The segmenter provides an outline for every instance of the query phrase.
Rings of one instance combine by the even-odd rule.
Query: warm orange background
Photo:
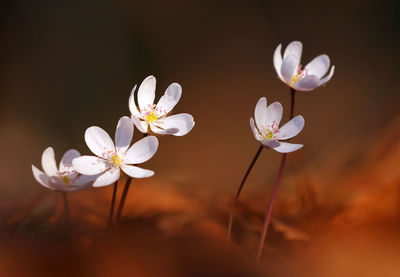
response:
[[[5,276],[28,274],[42,276],[114,276],[198,276],[296,276],[398,276],[400,271],[400,174],[399,51],[400,7],[397,1],[336,1],[329,3],[318,1],[200,1],[94,1],[90,3],[63,1],[6,1],[1,4],[2,63],[1,72],[0,131],[2,135],[2,158],[0,163],[0,272]],[[85,128],[96,124],[113,135],[119,117],[129,115],[128,100],[131,88],[152,73],[158,80],[156,100],[171,82],[180,82],[184,93],[174,112],[189,112],[195,117],[196,127],[185,137],[161,137],[159,150],[154,158],[142,166],[157,171],[154,178],[134,181],[125,212],[126,223],[117,231],[104,234],[112,187],[70,194],[72,225],[67,229],[59,224],[63,209],[60,196],[36,184],[31,172],[31,163],[39,166],[42,152],[48,146],[54,147],[58,160],[68,148],[76,148],[83,154],[89,153],[83,139]],[[273,220],[261,265],[253,263],[264,214],[281,155],[272,151],[264,151],[249,178],[240,200],[233,232],[235,245],[227,249],[224,241],[230,206],[235,190],[258,146],[251,133],[248,122],[258,98],[265,96],[269,102],[280,101],[284,107],[284,117],[288,117],[290,96],[288,88],[277,79],[272,63],[272,53],[279,42],[285,45],[293,40],[303,41],[303,65],[318,54],[327,53],[336,67],[335,75],[327,85],[312,92],[297,94],[295,113],[305,116],[305,129],[292,141],[305,144],[303,149],[289,156],[273,215]],[[55,204],[56,214],[48,218],[50,225],[42,226],[52,212]]]

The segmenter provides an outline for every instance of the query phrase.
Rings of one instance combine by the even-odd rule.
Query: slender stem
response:
[[[269,206],[267,210],[266,216],[263,227],[262,232],[261,238],[258,250],[257,259],[257,261],[259,261],[261,257],[265,240],[267,233],[270,220],[272,212],[273,205],[277,194],[278,188],[283,171],[286,159],[286,153],[284,153],[282,158],[280,168],[278,174],[273,191],[269,204]]]
[[[229,246],[230,241],[232,228],[234,213],[237,202],[245,182],[254,165],[258,158],[264,147],[265,146],[261,145],[260,146],[255,155],[252,161],[243,178],[239,186],[233,203],[232,208],[230,215],[228,228],[227,239],[227,243]]]
[[[129,189],[132,180],[129,176],[124,187],[120,202],[120,204],[118,208],[117,215],[117,222],[118,224],[121,220],[121,217],[123,209],[125,202]]]
[[[258,249],[257,260],[258,261],[260,260],[263,250],[264,244],[266,237],[269,225],[272,212],[273,204],[274,204],[278,189],[281,177],[282,176],[285,164],[287,153],[283,153],[281,163],[277,177],[271,197],[267,211],[263,227],[261,235],[261,237]],[[291,96],[291,105],[290,116],[289,120],[293,118],[294,116],[295,95],[296,91],[292,88],[290,88]]]
[[[108,223],[108,227],[111,227],[112,223],[112,221],[114,210],[116,198],[118,185],[118,180],[114,183],[113,187],[113,191],[111,204],[109,214]]]
[[[62,192],[63,200],[64,201],[65,215],[66,222],[69,222],[70,216],[69,206],[68,201],[67,194],[66,192]]]

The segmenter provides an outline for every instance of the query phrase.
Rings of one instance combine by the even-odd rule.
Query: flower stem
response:
[[[112,199],[109,214],[108,223],[108,227],[111,227],[112,223],[112,221],[114,210],[116,198],[118,185],[118,180],[114,183],[113,190]]]
[[[65,211],[64,209],[65,214],[65,218],[66,222],[69,222],[70,218],[69,204],[68,203],[67,193],[65,191],[63,192],[62,193],[64,205]]]
[[[269,225],[272,212],[273,204],[274,204],[278,189],[279,185],[283,172],[285,164],[287,153],[283,153],[281,163],[278,173],[274,187],[269,204],[266,215],[263,227],[261,234],[261,237],[258,249],[257,257],[257,261],[259,261],[262,255],[264,244],[266,237]],[[296,91],[292,88],[290,89],[291,93],[291,103],[290,118],[289,120],[293,118],[294,117],[294,113],[295,95]]]
[[[233,203],[232,208],[230,215],[228,228],[227,239],[227,243],[229,246],[230,241],[232,228],[234,213],[237,202],[245,182],[254,165],[258,158],[264,147],[265,146],[261,145],[260,146],[255,155],[252,161],[243,178],[239,186]]]

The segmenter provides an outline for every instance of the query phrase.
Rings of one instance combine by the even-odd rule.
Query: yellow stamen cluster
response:
[[[149,123],[153,123],[157,120],[157,116],[154,110],[152,111],[150,111],[146,118],[146,119]]]
[[[122,160],[117,154],[113,154],[112,157],[112,159],[111,159],[114,166],[119,166],[121,164]]]
[[[62,176],[61,177],[61,178],[63,181],[65,185],[69,185],[70,181],[68,177],[69,176],[64,176],[66,175]]]

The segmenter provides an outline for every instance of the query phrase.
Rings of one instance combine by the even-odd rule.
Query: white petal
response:
[[[142,109],[147,108],[149,104],[150,105],[152,106],[154,102],[156,85],[156,80],[154,76],[148,76],[148,77],[144,79],[139,88],[138,93],[138,102],[140,109]]]
[[[250,118],[250,126],[254,136],[256,140],[260,141],[262,140],[262,136],[259,133],[256,127],[255,126],[254,119],[252,118]]]
[[[94,182],[101,174],[96,174],[98,175],[81,175],[73,180],[71,186],[66,189],[69,191],[78,191],[86,189],[91,187]]]
[[[100,157],[103,157],[106,152],[111,151],[115,151],[115,147],[113,142],[108,133],[99,127],[95,126],[92,126],[87,129],[85,133],[85,140],[87,145],[92,152],[96,155]]]
[[[272,127],[272,126],[275,122],[276,126],[277,127],[278,127],[282,117],[283,109],[282,105],[278,102],[273,102],[275,103],[270,104],[267,109],[266,121],[266,125]]]
[[[296,56],[300,62],[302,54],[302,49],[303,47],[301,42],[299,41],[293,41],[286,47],[283,58],[284,59],[290,55],[292,54]]]
[[[153,124],[150,124],[151,131],[157,134],[164,135],[172,135],[177,133],[178,131],[179,133],[179,129],[176,128],[166,129],[165,130],[160,128]]]
[[[137,164],[142,163],[148,160],[156,153],[158,146],[158,139],[154,136],[148,136],[144,138],[143,138],[132,145],[127,152],[124,160],[124,164]]]
[[[140,168],[141,167],[126,165],[122,165],[121,168],[125,173],[131,177],[136,178],[143,178],[150,177],[154,175],[154,171],[149,170]]]
[[[119,179],[120,175],[120,170],[116,168],[110,168],[112,169],[108,170],[102,174],[94,181],[93,186],[94,187],[101,187],[113,184],[113,183]]]
[[[279,133],[275,136],[280,140],[286,140],[291,138],[297,135],[303,128],[305,123],[304,118],[300,115],[297,116],[293,118],[280,128]]]
[[[185,135],[189,132],[191,131],[195,124],[193,117],[189,114],[185,113],[180,113],[182,114],[178,114],[170,116],[160,119],[157,123],[157,127],[164,129],[171,129],[175,128],[180,130],[172,135],[178,136],[182,136]]]
[[[125,153],[129,147],[133,136],[134,129],[132,120],[129,117],[125,116],[121,117],[119,121],[116,129],[115,140],[117,151],[119,150],[123,153]]]
[[[47,188],[49,188],[49,177],[44,173],[34,166],[32,164],[32,171],[35,179],[43,186]]]
[[[56,164],[54,151],[52,147],[49,147],[43,151],[41,162],[42,162],[42,167],[45,173],[49,176],[53,176],[57,175],[57,168]]]
[[[289,55],[288,57],[284,58],[281,68],[281,74],[283,79],[287,84],[291,85],[291,81],[292,77],[293,76],[295,71],[298,67],[300,62],[299,58],[294,55]]]
[[[313,75],[309,75],[309,76],[304,77],[299,81],[295,83],[294,84],[294,89],[300,91],[310,91],[320,86],[320,80],[317,76]]]
[[[75,170],[80,173],[86,175],[93,175],[98,174],[108,169],[111,165],[111,163],[103,159],[93,156],[82,156],[72,160],[72,163]]]
[[[148,127],[148,123],[145,121],[141,120],[133,115],[132,114],[131,118],[134,124],[139,131],[143,133],[147,133]]]
[[[275,140],[270,140],[264,139],[266,140],[262,140],[261,143],[265,146],[270,148],[274,148],[279,146],[280,144],[281,143]]]
[[[157,105],[157,108],[164,112],[166,114],[170,112],[178,102],[180,99],[182,93],[182,89],[180,85],[177,83],[172,83],[167,89],[164,94],[160,99]]]
[[[255,115],[255,120],[256,124],[259,129],[263,129],[266,128],[267,116],[267,100],[265,97],[261,97],[263,98],[260,98],[256,105],[254,113]]]
[[[59,169],[60,172],[64,172],[67,169],[72,167],[72,160],[80,156],[80,154],[77,150],[73,149],[71,149],[64,153],[64,154],[60,162]]]
[[[277,48],[275,50],[273,56],[273,64],[277,73],[280,79],[281,78],[282,80],[281,69],[282,61],[282,57],[281,50],[282,46],[280,43]]]
[[[328,76],[327,76],[320,80],[320,86],[324,85],[327,82],[331,79],[334,73],[335,67],[336,66],[332,66],[331,70]]]
[[[288,153],[293,152],[303,147],[303,145],[301,144],[294,144],[283,142],[278,143],[280,144],[279,146],[272,148],[278,152],[283,153]]]
[[[327,72],[329,68],[330,64],[330,60],[328,56],[324,54],[323,55],[319,55],[306,65],[305,69],[308,75],[314,75],[320,78],[322,78]]]
[[[135,98],[134,94],[136,87],[136,85],[135,85],[131,92],[129,99],[129,109],[132,115],[136,116],[137,117],[141,118],[142,115],[141,114],[139,111],[137,105],[136,107],[136,102],[134,96]]]

